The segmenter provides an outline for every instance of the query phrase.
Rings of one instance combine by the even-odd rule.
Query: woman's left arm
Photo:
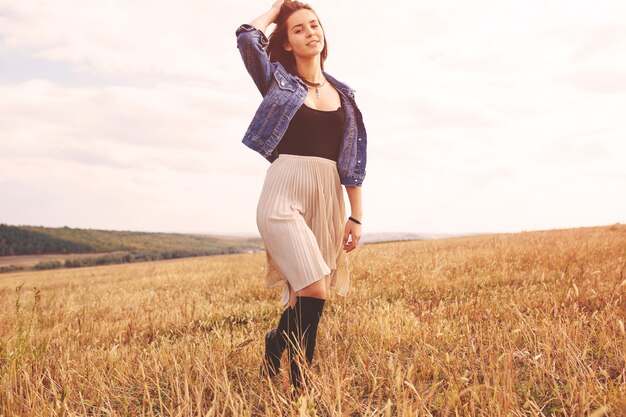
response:
[[[361,225],[358,224],[348,219],[344,229],[343,246],[347,253],[355,249],[361,236]],[[351,216],[359,221],[362,221],[362,201],[361,186],[346,186],[345,187],[349,198],[351,210]],[[348,243],[348,237],[351,236],[352,238],[350,243]]]

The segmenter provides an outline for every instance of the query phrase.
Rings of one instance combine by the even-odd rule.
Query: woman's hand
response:
[[[343,249],[349,252],[355,249],[361,236],[361,225],[357,224],[350,220],[348,220],[345,225],[343,241]],[[349,244],[348,242],[349,236],[351,236],[351,240]]]
[[[270,23],[276,23],[276,19],[277,19],[280,13],[281,7],[285,0],[276,0],[272,5],[269,12],[267,12],[271,14],[271,18]]]
[[[284,0],[277,0],[272,4],[271,9],[275,9],[277,13],[279,12],[281,7],[284,2]]]

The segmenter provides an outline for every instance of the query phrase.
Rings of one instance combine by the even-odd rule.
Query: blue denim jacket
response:
[[[236,29],[237,45],[246,68],[263,97],[262,101],[255,114],[242,140],[245,145],[261,154],[264,158],[271,162],[277,158],[274,151],[287,129],[291,120],[306,98],[309,89],[300,78],[289,73],[280,62],[270,62],[264,47],[270,42],[263,32],[248,24],[243,24]],[[355,91],[346,84],[337,80],[326,72],[322,71],[323,75],[338,90],[345,115],[344,135],[337,164],[341,184],[349,186],[361,186],[365,176],[367,136],[361,113],[356,104],[354,96]]]

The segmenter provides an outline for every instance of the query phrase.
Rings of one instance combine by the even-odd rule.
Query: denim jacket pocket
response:
[[[296,88],[288,78],[278,70],[276,70],[273,74],[279,88],[283,90],[288,90],[292,92],[296,90]]]

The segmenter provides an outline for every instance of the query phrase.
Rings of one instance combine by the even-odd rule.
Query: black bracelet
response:
[[[358,224],[361,225],[361,222],[358,220],[350,216],[349,219]]]

